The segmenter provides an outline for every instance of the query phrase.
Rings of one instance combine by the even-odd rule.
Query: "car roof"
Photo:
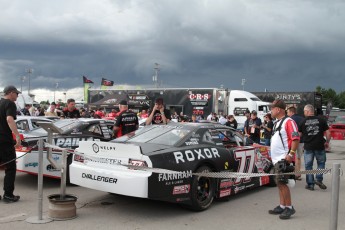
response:
[[[16,118],[17,122],[19,120],[33,120],[33,119],[37,120],[48,121],[53,121],[50,119],[46,118],[42,116],[17,116]]]

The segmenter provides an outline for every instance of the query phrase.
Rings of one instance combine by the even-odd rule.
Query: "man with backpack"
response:
[[[286,116],[285,111],[286,106],[283,100],[275,100],[272,104],[271,111],[272,117],[277,119],[274,126],[271,141],[271,156],[274,167],[275,173],[282,173],[286,172],[284,167],[282,165],[287,165],[292,162],[298,146],[299,142],[299,135],[298,128],[295,122],[290,118]],[[295,209],[292,205],[290,189],[287,185],[288,180],[282,176],[278,176],[276,181],[279,191],[280,204],[272,210],[269,210],[269,214],[275,215],[279,215],[279,219],[288,219],[295,213]]]

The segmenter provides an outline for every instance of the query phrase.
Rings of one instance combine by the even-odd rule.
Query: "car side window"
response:
[[[29,126],[27,120],[22,120],[17,122],[16,123],[17,129],[23,131],[29,131]]]
[[[99,124],[93,124],[92,126],[91,124],[87,130],[91,133],[97,136],[102,136],[101,126],[100,128]]]
[[[231,148],[241,146],[240,142],[241,140],[241,139],[236,133],[231,130],[223,129],[219,129],[218,131],[223,143],[224,147],[229,148]]]
[[[42,119],[41,121],[39,120],[31,120],[32,126],[33,128],[37,128],[40,126],[36,123],[38,122],[42,122]]]

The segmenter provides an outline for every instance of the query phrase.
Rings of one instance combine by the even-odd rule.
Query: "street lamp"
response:
[[[155,68],[154,66],[155,74],[153,77],[153,81],[155,85],[156,88],[158,88],[158,78],[160,67],[159,69],[159,64],[157,63],[155,63]]]
[[[54,94],[54,103],[55,101],[55,94],[56,90],[58,87],[59,83],[57,82],[55,83]]]
[[[32,68],[28,68],[27,70],[26,68],[26,72],[28,75],[28,94],[30,97],[30,82],[31,74],[32,74],[34,70]]]
[[[243,78],[242,81],[241,86],[242,84],[243,92],[244,90],[244,86],[246,82],[246,79]]]
[[[20,78],[21,82],[21,92],[24,92],[22,90],[22,86],[26,78],[27,77],[23,76]]]

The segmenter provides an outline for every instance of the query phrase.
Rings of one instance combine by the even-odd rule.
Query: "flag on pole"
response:
[[[102,78],[101,86],[113,86],[114,85],[114,81],[108,80],[104,78]]]
[[[91,89],[91,84],[95,83],[94,82],[86,77],[84,76],[83,76],[84,92],[84,100],[87,104],[88,102],[88,91],[90,87]]]
[[[93,81],[84,76],[83,77],[83,83],[95,83]]]

